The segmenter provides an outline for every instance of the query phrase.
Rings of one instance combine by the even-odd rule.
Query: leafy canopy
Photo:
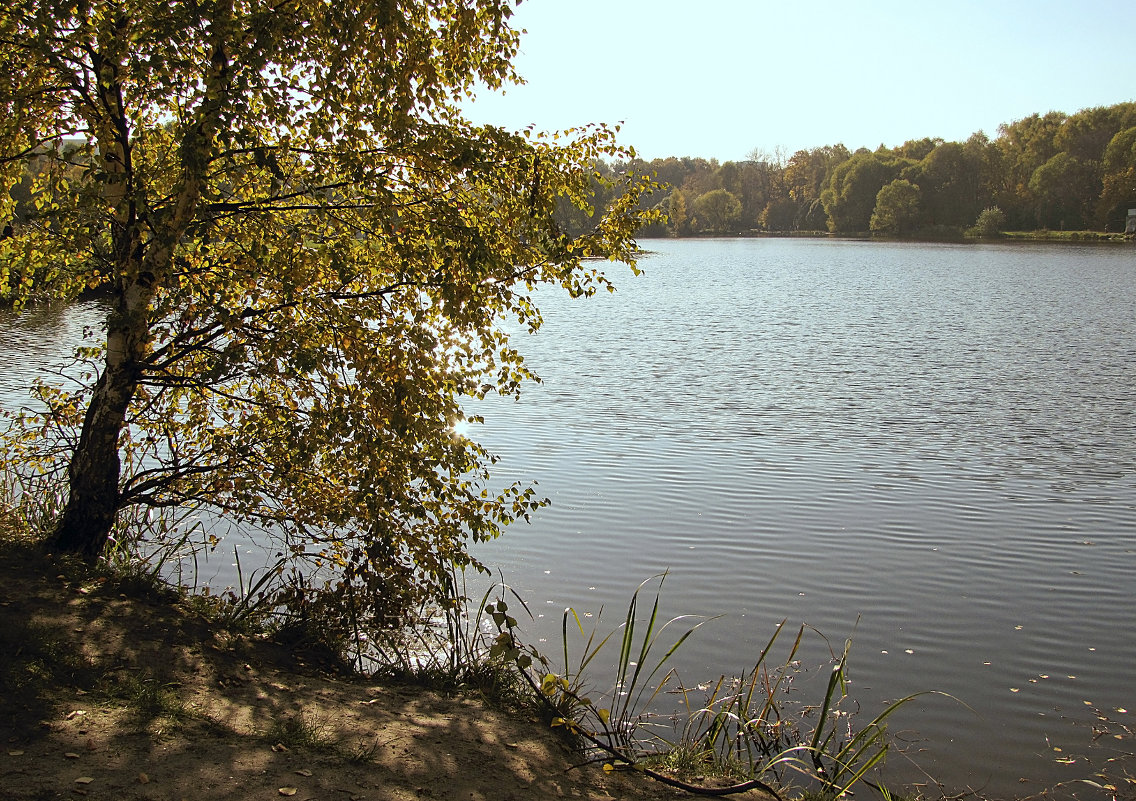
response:
[[[0,294],[18,306],[40,297],[69,298],[94,287],[108,298],[107,340],[90,353],[95,375],[76,392],[42,389],[49,413],[8,432],[6,468],[69,481],[70,497],[57,541],[89,553],[124,537],[123,514],[138,507],[207,508],[229,520],[253,522],[279,538],[286,554],[337,568],[328,586],[374,624],[392,620],[419,598],[441,592],[447,567],[469,563],[468,541],[490,538],[540,505],[531,486],[490,487],[491,454],[454,430],[467,400],[491,393],[515,394],[531,375],[501,326],[510,316],[533,330],[541,324],[533,289],[552,283],[579,297],[610,286],[592,257],[634,262],[635,203],[650,182],[629,176],[605,194],[611,202],[586,233],[568,238],[552,216],[557,203],[586,207],[599,158],[631,156],[617,148],[611,128],[592,126],[549,136],[471,125],[456,104],[480,85],[494,90],[516,78],[510,65],[519,41],[505,0],[293,0],[101,1],[11,0],[0,14],[0,217],[11,222],[0,244]],[[111,495],[111,529],[101,536],[89,524],[78,539],[64,536],[94,515],[104,495]]]

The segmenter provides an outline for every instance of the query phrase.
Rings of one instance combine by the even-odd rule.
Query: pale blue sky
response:
[[[1077,3],[976,0],[930,4],[915,0],[856,3],[821,0],[805,3],[721,0],[523,0],[513,20],[527,30],[516,65],[528,84],[510,89],[504,97],[482,96],[469,110],[472,119],[518,129],[531,123],[546,131],[591,122],[623,123],[621,143],[634,146],[643,158],[686,155],[742,160],[754,149],[787,151],[841,142],[850,148],[890,146],[927,135],[962,141],[979,129],[994,138],[999,124],[1053,109],[1071,113],[1083,108],[1136,100],[1136,2],[1081,0]]]

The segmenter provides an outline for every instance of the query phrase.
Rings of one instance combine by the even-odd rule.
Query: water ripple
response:
[[[547,382],[488,422],[483,438],[517,477],[535,477],[554,502],[530,529],[511,534],[488,551],[522,592],[554,602],[620,608],[638,580],[670,568],[665,602],[671,611],[730,615],[682,663],[683,675],[732,668],[772,620],[808,621],[838,640],[855,630],[854,671],[868,705],[927,688],[954,693],[981,715],[947,704],[920,705],[907,720],[929,742],[924,764],[949,782],[983,784],[994,794],[1018,792],[1018,775],[1054,781],[1069,778],[1048,756],[1047,738],[1082,750],[1091,744],[1053,709],[1085,718],[1084,695],[1133,708],[1128,676],[1136,648],[1130,622],[1136,615],[1136,424],[1131,405],[1136,393],[1136,274],[1129,249],[921,246],[748,240],[652,243],[644,278],[622,285],[616,295],[576,304],[542,297],[548,328],[521,345]]]

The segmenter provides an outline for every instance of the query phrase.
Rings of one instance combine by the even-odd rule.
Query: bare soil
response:
[[[386,801],[421,799],[524,801],[531,799],[674,799],[686,795],[634,773],[605,772],[596,764],[579,765],[582,757],[531,713],[497,708],[476,697],[446,696],[414,686],[378,684],[334,673],[281,646],[222,630],[165,597],[128,595],[123,586],[22,545],[0,544],[0,799],[113,799],[117,801],[240,800],[277,798]]]

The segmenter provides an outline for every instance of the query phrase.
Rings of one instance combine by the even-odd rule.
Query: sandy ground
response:
[[[278,646],[213,630],[203,619],[160,601],[134,598],[36,553],[0,548],[0,799],[78,798],[153,801],[296,798],[350,801],[400,801],[423,798],[516,801],[531,799],[670,799],[690,796],[631,773],[606,773],[597,764],[579,766],[580,755],[530,714],[495,709],[475,698],[442,696],[416,687],[376,685],[307,668]]]

